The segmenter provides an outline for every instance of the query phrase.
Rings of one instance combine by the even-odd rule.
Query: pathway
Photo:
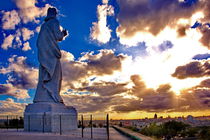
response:
[[[144,140],[153,140],[153,138],[143,135],[137,132],[135,132],[129,129],[121,127],[115,126],[118,130],[119,129],[124,132],[130,135],[134,136],[139,139]]]

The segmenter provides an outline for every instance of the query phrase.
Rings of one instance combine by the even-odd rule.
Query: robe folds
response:
[[[61,56],[61,53],[57,42],[62,40],[64,36],[64,34],[60,29],[59,21],[54,17],[47,17],[44,24],[42,24],[39,35],[38,36],[37,42],[38,54],[38,60],[40,64],[39,69],[39,78],[37,86],[36,93],[34,98],[34,102],[48,102],[63,103],[63,101],[60,95],[61,84],[62,78],[62,72],[60,60]]]

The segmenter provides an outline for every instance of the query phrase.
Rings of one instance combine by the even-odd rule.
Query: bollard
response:
[[[90,115],[90,120],[91,132],[91,140],[93,138],[93,134],[92,127],[92,115]]]
[[[82,127],[82,139],[83,137],[83,127],[84,129],[83,122],[83,115],[81,115]]]
[[[107,114],[106,122],[107,120],[106,124],[107,122],[107,140],[109,140],[109,114]]]
[[[43,127],[43,134],[44,132],[44,128],[45,130],[44,125],[45,113],[44,113],[42,117],[42,119],[43,123],[42,121]]]
[[[8,131],[9,123],[9,117],[7,115],[7,129]]]
[[[18,131],[18,122],[19,124],[18,116],[16,116],[17,124],[17,133]]]
[[[62,128],[61,119],[61,115],[59,116],[60,120],[60,135],[62,135]]]
[[[28,130],[30,133],[30,115],[28,115]]]

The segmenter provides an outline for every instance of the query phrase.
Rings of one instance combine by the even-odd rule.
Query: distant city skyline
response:
[[[36,42],[40,27],[43,22],[49,7],[56,7],[59,13],[58,18],[62,27],[68,30],[69,34],[64,41],[59,43],[62,54],[61,62],[62,66],[63,79],[61,95],[66,105],[74,106],[80,114],[92,114],[109,113],[112,119],[126,119],[153,118],[155,113],[159,116],[167,117],[186,116],[190,115],[197,116],[210,115],[210,31],[209,24],[210,6],[210,1],[206,0],[173,0],[169,1],[161,0],[82,0],[78,1],[70,0],[9,0],[1,3],[0,8],[1,25],[0,32],[0,115],[22,114],[26,105],[33,102],[38,78],[38,66]]]

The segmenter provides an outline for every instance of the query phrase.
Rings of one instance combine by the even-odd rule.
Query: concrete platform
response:
[[[8,129],[10,130],[4,129],[0,129],[0,140],[107,140],[107,136],[106,129],[104,128],[93,128],[93,139],[91,139],[90,130],[90,128],[85,128],[84,131],[84,136],[82,139],[81,133],[81,129],[75,130],[70,132],[66,132],[61,135],[58,133],[49,133],[31,132],[24,132],[23,129],[19,130],[19,132],[18,133],[16,129]],[[130,140],[132,139],[125,137],[127,136],[122,135],[118,132],[112,128],[110,128],[110,140]]]
[[[30,131],[41,132],[58,132],[62,131],[63,132],[77,129],[77,112],[75,108],[73,107],[65,106],[65,105],[61,103],[41,102],[39,103],[35,103],[27,105],[24,114],[24,130],[27,131],[32,132]]]

